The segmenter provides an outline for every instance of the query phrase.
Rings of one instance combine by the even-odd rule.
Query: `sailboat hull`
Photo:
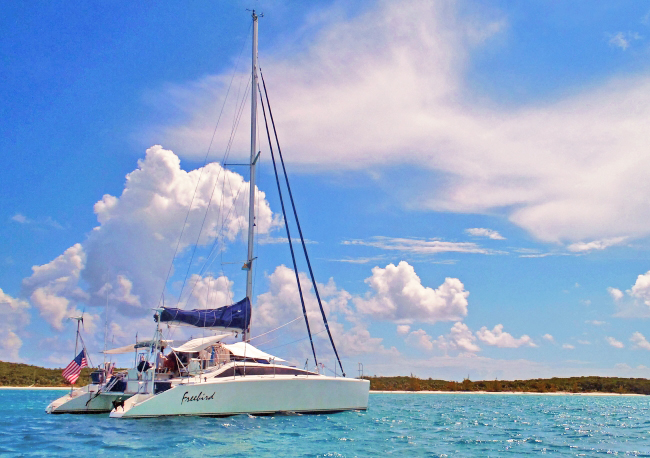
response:
[[[113,401],[120,402],[129,398],[132,395],[119,392],[97,393],[97,389],[93,390],[91,384],[60,397],[49,404],[46,408],[46,413],[53,414],[79,414],[108,413],[114,408]]]
[[[350,410],[366,410],[368,405],[369,381],[363,380],[321,376],[250,376],[221,379],[205,383],[181,384],[156,395],[137,395],[125,402],[124,407],[118,407],[111,412],[110,416],[114,418],[136,418],[180,415],[207,416],[226,416],[240,414],[306,413],[336,412]]]

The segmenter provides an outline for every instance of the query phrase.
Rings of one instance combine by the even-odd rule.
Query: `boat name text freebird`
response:
[[[183,395],[181,403],[182,405],[184,402],[199,401],[205,401],[214,399],[215,393],[217,392],[214,392],[210,395],[209,396],[201,392],[197,395],[193,396],[187,396],[189,392],[187,390]]]

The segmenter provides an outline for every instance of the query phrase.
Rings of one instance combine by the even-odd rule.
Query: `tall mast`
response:
[[[253,263],[255,216],[255,171],[257,159],[257,149],[256,138],[257,128],[256,124],[257,118],[257,89],[258,85],[257,66],[258,28],[258,17],[254,10],[252,11],[253,27],[252,66],[251,95],[251,138],[250,161],[250,190],[249,194],[248,243],[247,266],[247,278],[246,295],[252,305]],[[244,331],[242,338],[246,342],[250,337],[250,327]]]

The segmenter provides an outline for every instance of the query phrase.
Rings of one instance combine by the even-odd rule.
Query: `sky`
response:
[[[506,379],[586,375],[650,377],[650,189],[647,150],[650,139],[650,8],[645,2],[451,1],[274,2],[254,1],[171,3],[21,2],[7,5],[0,21],[0,120],[0,359],[50,367],[64,367],[74,355],[76,315],[84,313],[83,337],[95,366],[103,360],[101,349],[125,345],[154,334],[154,307],[216,308],[244,297],[248,182],[246,162],[250,153],[249,85],[252,9],[259,11],[259,58],[319,292],[346,372],[357,376],[360,362],[366,375],[413,375],[451,380]],[[261,152],[258,170],[252,344],[297,364],[314,364],[306,334],[261,112],[257,132]],[[303,259],[298,266],[319,361],[333,371],[335,362]],[[199,337],[202,331],[168,329],[170,339]]]

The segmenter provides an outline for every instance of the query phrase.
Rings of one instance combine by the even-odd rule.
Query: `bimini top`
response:
[[[220,335],[207,337],[194,339],[190,340],[177,347],[172,347],[172,350],[176,352],[190,353],[199,352],[204,349],[218,342],[224,338],[230,336],[230,334],[222,334]]]
[[[251,305],[248,296],[242,300],[234,304],[214,309],[196,309],[188,311],[176,308],[163,307],[160,316],[160,321],[164,323],[214,329],[241,331],[247,329],[250,323],[251,315]]]
[[[129,353],[137,350],[143,348],[149,348],[156,343],[152,340],[146,340],[142,341],[139,341],[135,344],[133,344],[104,351],[101,353],[108,354],[120,354]],[[168,346],[172,344],[172,340],[162,340],[160,342],[161,346]]]
[[[232,344],[223,346],[230,351],[234,356],[243,357],[257,360],[285,362],[286,361],[282,359],[269,354],[262,351],[245,342],[239,342]]]

